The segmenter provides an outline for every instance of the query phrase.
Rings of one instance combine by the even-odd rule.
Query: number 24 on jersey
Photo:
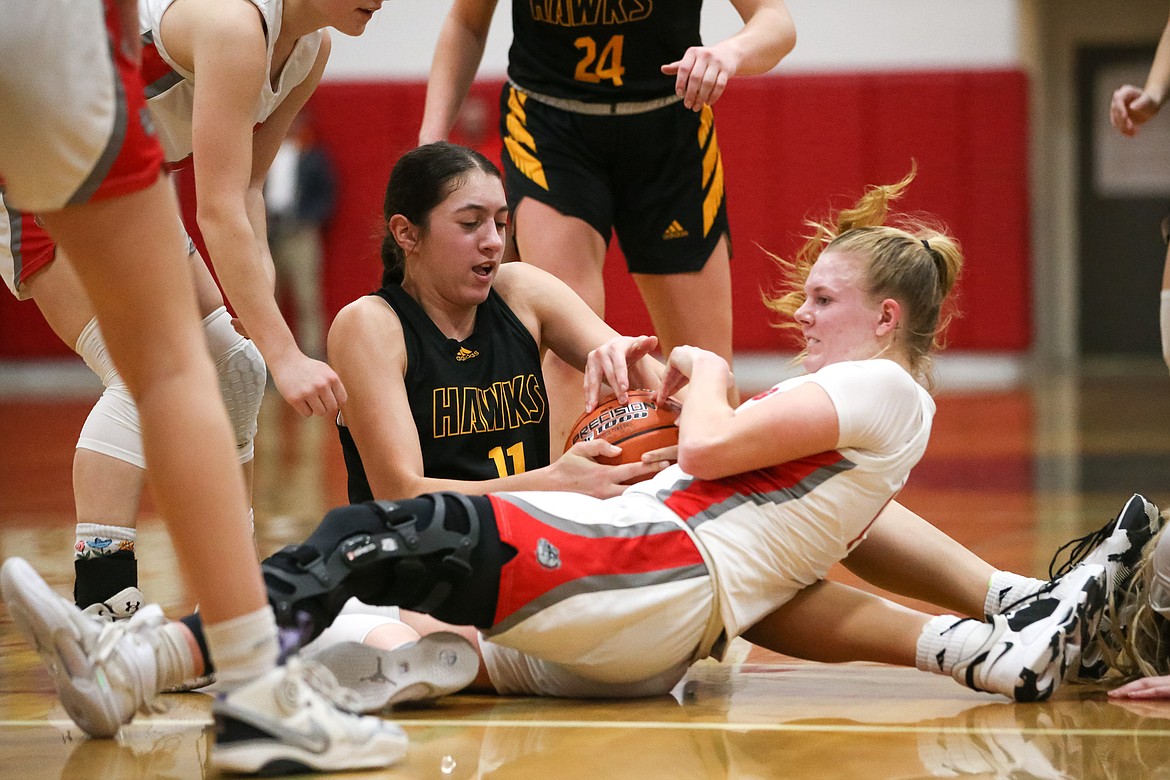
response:
[[[585,36],[575,39],[574,46],[582,52],[574,76],[576,80],[588,83],[612,82],[614,86],[621,86],[624,69],[622,65],[622,54],[624,42],[624,35],[613,35],[599,52],[597,42],[593,37]]]

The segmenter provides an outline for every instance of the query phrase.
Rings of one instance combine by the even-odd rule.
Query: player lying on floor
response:
[[[569,489],[602,497],[618,493],[634,466],[611,468],[592,463],[577,450],[548,467],[547,416],[534,414],[519,426],[454,427],[439,437],[435,422],[454,413],[451,405],[439,407],[435,397],[450,398],[452,387],[483,393],[516,374],[534,379],[536,408],[545,408],[538,349],[550,348],[577,364],[608,329],[573,296],[530,269],[521,281],[519,264],[500,266],[504,202],[497,169],[470,149],[443,143],[419,147],[401,156],[391,175],[384,199],[383,286],[342,309],[330,332],[330,360],[351,391],[340,430],[349,478],[350,500],[399,499],[442,489],[474,494],[504,491]],[[858,575],[887,589],[976,617],[997,612],[1036,582],[991,566],[894,501],[843,563]],[[585,396],[591,406],[597,400],[603,376],[615,387],[656,386],[659,368],[646,357],[654,340],[614,338],[590,355]],[[311,649],[346,641],[367,641],[388,650],[440,625],[412,613],[401,616],[410,626],[385,619],[385,611],[350,604]],[[821,654],[823,643],[804,643],[791,630],[767,633],[768,623],[752,631],[752,638],[793,654]],[[379,659],[365,659],[353,647],[321,657],[345,682],[354,678],[354,664],[374,670]],[[1091,648],[1080,675],[1102,671],[1099,652]],[[431,651],[418,647],[410,653],[416,659]],[[479,634],[473,629],[463,634],[476,643]]]
[[[451,624],[475,626],[489,638],[481,646],[491,681],[499,692],[581,696],[635,696],[668,692],[695,660],[720,653],[727,641],[764,620],[795,633],[848,638],[845,646],[821,648],[844,657],[898,663],[949,675],[974,688],[1032,701],[1051,696],[1093,632],[1105,601],[1106,567],[1084,563],[983,621],[915,612],[823,578],[831,566],[851,553],[925,451],[935,405],[922,385],[939,329],[941,311],[961,267],[959,247],[948,235],[909,220],[887,227],[888,203],[909,185],[909,177],[894,186],[871,188],[856,206],[821,227],[791,265],[791,289],[771,302],[774,309],[791,314],[804,335],[806,375],[788,380],[734,409],[726,401],[731,374],[725,360],[702,350],[678,347],[669,358],[659,393],[663,397],[690,386],[680,420],[679,462],[610,500],[566,493],[431,494],[405,501],[364,503],[331,511],[305,544],[282,550],[263,563],[271,600],[288,635],[305,642],[327,626],[348,598],[420,611]],[[102,629],[105,652],[92,660],[94,675],[137,675],[155,684],[139,688],[139,700],[113,702],[82,676],[61,684],[90,693],[94,707],[121,707],[127,719],[159,689],[194,676],[208,664],[196,623],[160,625],[138,618]],[[54,610],[69,630],[92,630],[64,603]]]

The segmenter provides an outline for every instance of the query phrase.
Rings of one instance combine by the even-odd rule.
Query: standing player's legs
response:
[[[722,240],[700,270],[689,273],[665,274],[632,274],[650,314],[661,350],[665,356],[676,346],[689,344],[716,353],[732,364],[732,299],[729,249],[727,241]],[[701,303],[703,317],[695,317],[696,305]]]
[[[209,623],[219,623],[260,609],[266,600],[255,563],[247,522],[243,479],[232,455],[235,446],[199,328],[195,298],[182,256],[168,257],[184,247],[177,205],[166,182],[161,180],[142,192],[43,215],[48,228],[66,249],[99,319],[110,354],[133,395],[142,421],[144,450],[151,469],[149,476],[184,570]],[[214,570],[216,577],[196,576]]]
[[[732,364],[732,327],[731,242],[728,222],[723,162],[710,106],[695,114],[680,103],[621,119],[628,136],[645,140],[622,153],[620,174],[615,176],[615,228],[632,275],[650,315],[664,356],[678,345],[692,345],[716,353]]]
[[[32,298],[57,336],[82,356],[107,388],[87,419],[74,454],[73,483],[77,522],[75,545],[75,601],[81,608],[117,619],[127,618],[144,602],[138,588],[135,538],[145,465],[138,414],[125,383],[112,365],[91,305],[75,270],[61,251],[57,259],[27,279],[20,288],[21,296]],[[209,317],[222,306],[222,297],[199,255],[192,252],[187,261],[193,274],[206,342],[215,362],[223,396],[228,403],[239,459],[242,463],[248,492],[251,488],[253,432],[263,390],[263,363],[255,348],[232,330],[226,314]]]
[[[552,207],[532,198],[524,198],[516,207],[513,219],[517,249],[522,259],[547,271],[565,282],[601,317],[605,312],[605,295],[603,272],[607,244],[598,232],[584,220],[563,214]],[[551,454],[559,454],[569,433],[569,428],[584,408],[583,375],[550,352],[545,357],[542,366],[549,401]]]
[[[143,123],[143,88],[129,46],[122,46],[119,12],[133,13],[134,3],[91,0],[11,0],[11,16],[0,29],[0,127],[0,172],[14,205],[42,215],[47,227],[69,254],[105,332],[109,353],[135,398],[144,429],[143,442],[151,479],[185,575],[208,620],[207,638],[230,692],[213,705],[219,729],[213,759],[229,770],[259,771],[272,763],[330,769],[382,766],[403,755],[406,739],[398,728],[342,713],[298,666],[276,670],[276,629],[248,538],[243,480],[232,454],[231,428],[203,342],[190,275],[182,267],[184,246],[175,197],[160,175],[162,151]],[[44,658],[67,711],[90,735],[110,736],[153,698],[161,669],[189,666],[196,651],[175,628],[151,632],[163,619],[157,608],[142,611],[132,620],[103,627],[54,594],[24,561],[10,558],[0,571],[0,583],[12,618]],[[300,728],[325,737],[308,750],[289,737],[293,717]],[[57,44],[58,58],[47,61],[41,56],[45,39]]]
[[[520,259],[548,271],[569,285],[600,317],[605,314],[603,267],[612,225],[612,199],[603,170],[606,148],[613,145],[611,118],[576,115],[538,102],[506,84],[501,94],[500,130],[505,149],[502,160],[509,204],[512,209],[512,245]],[[550,430],[550,452],[559,455],[571,426],[584,407],[583,375],[549,352],[542,365],[549,402]]]

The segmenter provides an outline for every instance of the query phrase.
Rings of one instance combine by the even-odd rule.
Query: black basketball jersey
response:
[[[402,326],[407,359],[405,385],[422,452],[425,477],[480,481],[544,467],[550,463],[548,401],[543,385],[539,347],[533,337],[494,289],[477,309],[474,332],[462,342],[447,338],[412,297],[395,284],[374,292],[396,311]],[[346,427],[338,425],[348,476],[349,499],[355,503],[373,498],[357,446]]]
[[[675,77],[662,74],[660,66],[679,60],[690,46],[700,45],[700,12],[703,0],[513,0],[513,40],[509,55],[509,78],[521,88],[556,97],[594,102],[639,101],[674,95]]]

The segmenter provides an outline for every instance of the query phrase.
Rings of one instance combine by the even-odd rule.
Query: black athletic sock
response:
[[[75,577],[74,596],[76,605],[83,609],[93,604],[101,603],[128,587],[136,587],[138,583],[137,562],[133,552],[127,551],[118,551],[112,553],[86,558],[75,559]]]
[[[180,620],[191,632],[195,639],[204,663],[204,674],[212,674],[215,670],[214,664],[210,655],[203,629],[201,617],[198,612],[180,619]]]

